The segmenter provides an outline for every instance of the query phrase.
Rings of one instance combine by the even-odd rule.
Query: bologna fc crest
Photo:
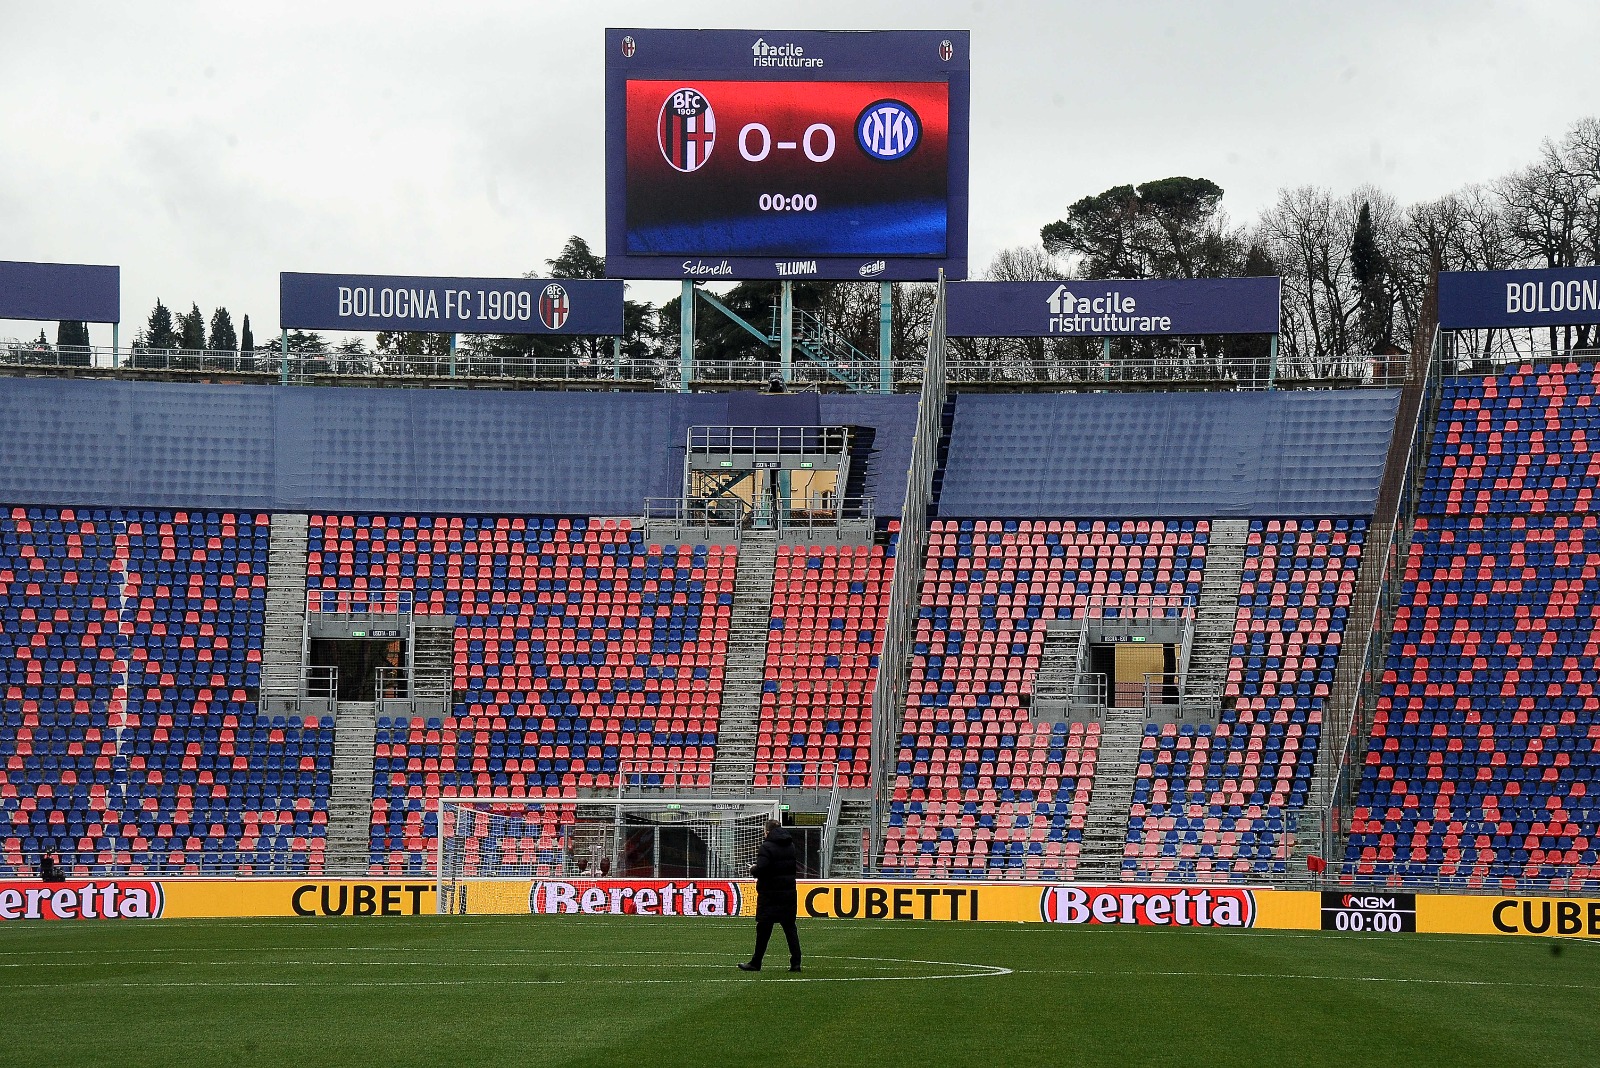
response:
[[[908,156],[916,147],[920,140],[921,128],[920,120],[915,111],[903,102],[895,100],[881,100],[868,106],[858,117],[855,128],[858,144],[866,154],[879,161],[894,161]]]
[[[948,62],[953,58],[954,50],[953,44],[950,40],[946,39],[941,41],[939,48],[939,56],[941,61]]]
[[[625,36],[621,42],[621,52],[624,58],[631,58],[635,55],[636,49],[636,44],[635,39],[630,36]]]
[[[557,283],[550,283],[541,292],[538,305],[541,321],[548,330],[559,330],[564,326],[571,312],[570,297],[564,287]]]
[[[713,109],[704,95],[694,88],[680,88],[671,93],[663,104],[658,121],[658,143],[663,156],[674,169],[686,173],[695,171],[707,162],[713,149],[716,129]]]

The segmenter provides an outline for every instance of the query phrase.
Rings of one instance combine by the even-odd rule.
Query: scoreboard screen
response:
[[[795,278],[909,279],[966,273],[967,94],[966,33],[929,31],[878,33],[608,30],[607,267],[612,276],[702,279]]]
[[[1321,929],[1327,931],[1380,934],[1416,932],[1416,895],[1408,892],[1370,891],[1324,891],[1321,896]]]

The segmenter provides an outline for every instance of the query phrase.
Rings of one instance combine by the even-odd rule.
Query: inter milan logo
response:
[[[559,330],[564,326],[570,314],[571,308],[569,295],[563,286],[557,283],[550,283],[541,292],[538,304],[541,321],[548,330]]]
[[[941,41],[939,48],[939,56],[941,61],[948,62],[953,58],[954,50],[952,42],[947,39]],[[631,52],[625,52],[625,54],[631,54]]]
[[[687,173],[697,170],[707,162],[713,150],[716,130],[714,111],[705,96],[694,88],[680,88],[669,95],[662,107],[658,121],[658,143],[664,158],[676,170]]]
[[[625,36],[621,42],[621,51],[624,58],[631,58],[635,55],[636,49],[636,41],[630,36]]]
[[[895,100],[882,100],[868,106],[858,118],[855,127],[857,141],[862,150],[872,157],[882,161],[892,161],[902,159],[911,153],[920,141],[921,125],[917,114],[905,103]]]

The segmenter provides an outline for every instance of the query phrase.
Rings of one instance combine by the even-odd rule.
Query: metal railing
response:
[[[1431,437],[1432,423],[1442,389],[1445,335],[1438,331],[1414,388],[1414,396],[1403,397],[1401,417],[1409,426],[1410,434],[1400,469],[1389,476],[1391,483],[1380,488],[1380,515],[1376,515],[1362,554],[1362,567],[1380,567],[1374,582],[1356,594],[1348,616],[1361,621],[1366,634],[1360,651],[1347,650],[1341,655],[1357,655],[1347,677],[1351,680],[1348,700],[1327,702],[1322,743],[1316,758],[1318,782],[1322,783],[1323,795],[1312,800],[1322,815],[1321,848],[1331,867],[1337,867],[1350,818],[1345,803],[1358,787],[1372,715],[1388,654],[1390,629],[1399,600]]]
[[[894,780],[899,733],[906,700],[909,675],[909,655],[921,598],[930,506],[942,432],[946,397],[946,294],[942,271],[936,291],[901,518],[899,538],[886,615],[885,634],[872,701],[872,799],[869,856],[881,855],[881,837],[886,820],[889,791]]]
[[[31,342],[0,340],[0,368],[28,372],[209,375],[238,376],[245,381],[314,383],[367,380],[429,385],[440,381],[488,385],[523,382],[677,391],[678,361],[671,352],[636,358],[611,354],[506,356],[477,353],[463,347],[453,355],[408,355],[385,353],[290,352],[286,358],[277,346],[250,351],[40,346]],[[1403,385],[1405,357],[1353,357],[1302,368],[1283,360],[1274,377],[1260,358],[1122,355],[1081,357],[1058,353],[1048,345],[1041,356],[995,341],[984,354],[949,353],[945,379],[951,385],[982,389],[1106,390],[1157,387],[1227,389],[1378,387]],[[804,351],[814,342],[810,335],[797,335],[797,346],[811,358],[792,361],[789,387],[828,390],[876,388],[882,368],[878,359]],[[776,355],[769,359],[696,360],[692,379],[699,386],[761,388],[781,374]],[[1521,361],[1566,358],[1574,351],[1527,345],[1499,345],[1475,360],[1480,368]],[[889,361],[892,390],[920,388],[926,360],[898,357]]]
[[[686,438],[687,451],[693,456],[732,457],[748,458],[772,455],[812,455],[841,456],[848,453],[852,431],[845,426],[711,426],[689,426]]]
[[[305,669],[302,677],[301,696],[308,699],[331,701],[337,700],[339,670],[337,666],[310,666]]]
[[[307,592],[306,611],[308,616],[315,615],[330,621],[352,622],[368,616],[401,616],[414,612],[414,594],[409,591],[368,591],[325,589],[316,589]]]
[[[674,537],[709,540],[731,535],[735,542],[739,541],[741,532],[749,523],[749,507],[738,497],[695,498],[646,498],[643,518],[648,528],[650,524],[672,525]]]
[[[405,355],[384,353],[290,352],[286,357],[278,348],[259,348],[250,352],[206,350],[91,347],[45,348],[19,341],[0,341],[0,367],[34,370],[176,373],[180,374],[253,376],[264,380],[391,379],[574,382],[604,386],[613,383],[661,389],[676,388],[675,364],[666,358],[631,359],[607,354],[591,357],[564,355],[542,356],[499,356],[475,354],[465,348],[451,355]]]

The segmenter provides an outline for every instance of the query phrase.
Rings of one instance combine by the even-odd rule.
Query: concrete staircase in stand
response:
[[[1131,804],[1145,719],[1144,708],[1105,708],[1094,781],[1085,821],[1084,837],[1076,875],[1081,880],[1115,880],[1121,873]]]
[[[1082,631],[1081,621],[1063,618],[1047,622],[1039,667],[1033,683],[1032,706],[1035,718],[1057,719],[1063,716],[1074,698],[1080,660]]]
[[[840,804],[831,859],[830,878],[850,878],[863,874],[863,840],[872,821],[872,803],[869,799],[843,799]]]
[[[307,515],[278,513],[271,516],[269,536],[268,575],[262,660],[262,697],[269,699],[297,699],[301,694],[304,659],[304,634],[307,592]]]
[[[1232,650],[1249,522],[1241,519],[1218,519],[1212,521],[1206,555],[1206,564],[1196,611],[1194,630],[1184,688],[1187,695],[1198,697],[1220,697],[1225,686]]]
[[[747,789],[753,787],[755,755],[759,726],[761,691],[767,651],[777,548],[776,533],[771,531],[745,532],[739,548],[732,617],[730,622],[712,780],[712,788]]]
[[[334,752],[325,855],[325,874],[332,876],[365,876],[369,868],[376,720],[375,705],[371,702],[340,701],[336,707]]]

